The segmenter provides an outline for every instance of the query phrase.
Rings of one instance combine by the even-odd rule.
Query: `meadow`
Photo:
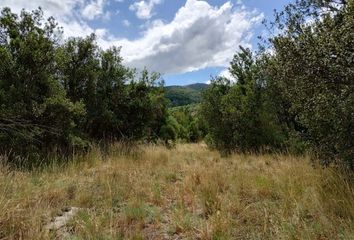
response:
[[[56,161],[48,166],[31,170],[12,169],[4,165],[0,168],[0,239],[354,239],[354,188],[347,176],[330,167],[325,169],[312,163],[307,156],[297,157],[288,155],[272,154],[259,155],[253,154],[235,154],[223,159],[218,152],[210,150],[203,144],[180,144],[171,149],[157,145],[144,145],[132,147],[117,144],[104,153],[96,148],[84,156],[78,156],[71,162],[61,165]],[[46,227],[54,218],[70,207],[78,207],[78,213],[60,229],[50,230]]]

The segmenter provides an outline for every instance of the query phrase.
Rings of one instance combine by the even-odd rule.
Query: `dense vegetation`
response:
[[[268,47],[272,51],[261,51],[255,56],[247,49],[241,48],[240,52],[235,55],[230,67],[230,72],[237,82],[233,83],[226,79],[218,78],[214,80],[203,96],[202,116],[207,124],[210,144],[223,152],[238,151],[282,150],[287,149],[297,152],[307,149],[314,153],[322,163],[327,164],[335,162],[344,164],[354,170],[354,31],[354,1],[329,1],[299,0],[292,4],[288,5],[283,12],[277,13],[275,22],[271,24],[278,33],[274,35],[266,42]]]
[[[276,114],[277,109],[268,90],[266,81],[262,73],[261,64],[261,59],[255,59],[250,50],[241,47],[240,52],[235,55],[230,68],[230,72],[237,81],[233,84],[230,80],[223,78],[217,78],[213,80],[211,86],[203,95],[204,100],[202,106],[202,115],[208,126],[208,138],[209,144],[222,151],[228,153],[234,151],[239,151],[243,152],[252,151],[260,151],[264,148],[279,149],[284,148],[288,132]]]
[[[201,120],[199,113],[200,111],[200,104],[191,104],[193,105],[182,106],[170,108],[169,111],[170,116],[174,119],[176,123],[176,127],[177,139],[183,140],[187,142],[197,142],[202,141],[206,134],[205,129],[205,124],[202,118]]]
[[[182,87],[165,87],[159,74],[129,68],[123,65],[120,48],[114,47],[104,50],[99,47],[93,34],[84,38],[63,39],[61,30],[53,18],[44,21],[41,9],[16,15],[6,8],[1,11],[0,20],[0,239],[272,239],[353,239],[354,231],[354,0],[297,0],[275,15],[275,22],[265,23],[273,32],[268,39],[264,39],[256,53],[241,46],[231,61],[229,69],[232,79],[213,77],[210,85],[199,84]],[[64,219],[59,226],[55,225],[58,218]]]
[[[123,67],[119,49],[114,47],[104,51],[97,46],[94,35],[83,38],[75,38],[69,39],[64,42],[59,37],[60,31],[52,17],[47,21],[43,21],[43,14],[40,9],[30,13],[23,11],[20,16],[14,14],[7,7],[1,12],[0,23],[0,56],[1,60],[0,69],[0,152],[6,154],[9,160],[17,162],[23,158],[27,159],[26,163],[54,154],[61,154],[65,156],[74,151],[86,149],[94,141],[106,141],[149,139],[156,139],[166,119],[166,106],[167,102],[163,96],[163,87],[158,81],[160,77],[156,74],[150,74],[145,70],[139,74],[134,70]]]
[[[195,84],[191,84],[186,86],[169,86],[165,87],[165,94],[166,98],[170,101],[170,106],[181,106],[199,103],[202,101],[202,93],[208,86],[207,84],[199,83]]]
[[[39,9],[31,13],[24,11],[18,16],[6,7],[0,14],[0,153],[6,155],[9,161],[30,164],[56,156],[71,157],[72,153],[86,151],[95,143],[103,144],[118,141],[162,141],[171,147],[176,140],[195,142],[203,140],[210,146],[225,154],[236,152],[272,152],[311,153],[324,164],[339,163],[354,169],[354,57],[354,16],[354,2],[341,0],[297,0],[275,15],[275,21],[267,25],[275,32],[260,47],[256,54],[242,47],[234,56],[229,69],[235,81],[220,77],[211,80],[211,86],[200,84],[183,87],[169,87],[165,89],[158,74],[149,74],[147,70],[140,72],[123,66],[119,48],[113,47],[107,50],[100,49],[93,35],[83,38],[61,39],[61,30],[53,19],[43,20],[43,12]]]

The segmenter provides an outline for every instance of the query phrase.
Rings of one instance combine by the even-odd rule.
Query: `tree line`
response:
[[[0,150],[11,161],[17,162],[23,160],[31,164],[49,158],[54,155],[69,156],[74,152],[85,151],[93,142],[104,143],[115,141],[131,141],[143,139],[153,140],[159,137],[162,126],[167,122],[167,103],[163,93],[163,83],[157,73],[149,74],[147,70],[140,72],[123,66],[119,48],[113,47],[107,50],[103,50],[98,47],[94,34],[84,38],[71,38],[64,41],[61,36],[62,32],[53,18],[43,20],[43,13],[41,9],[30,12],[22,11],[20,15],[13,14],[8,7],[1,11],[0,24]]]
[[[338,163],[354,170],[354,6],[354,1],[338,0],[298,0],[289,5],[283,11],[275,13],[275,21],[267,24],[270,29],[275,29],[275,33],[261,45],[258,52],[254,55],[250,50],[241,47],[239,52],[233,58],[229,70],[236,82],[223,78],[217,78],[212,81],[211,86],[204,94],[204,100],[201,113],[207,124],[208,140],[210,145],[223,152],[242,151],[289,151],[293,153],[308,151],[312,153],[324,164]]]
[[[258,50],[254,52],[241,46],[230,64],[229,70],[233,79],[218,77],[212,79],[208,88],[203,91],[201,104],[171,108],[165,96],[163,82],[158,74],[144,70],[140,72],[124,66],[120,54],[120,48],[113,47],[107,50],[100,49],[93,34],[85,38],[62,39],[61,30],[53,18],[44,21],[41,9],[31,12],[22,11],[18,16],[6,8],[2,10],[0,21],[0,153],[15,162],[24,159],[31,163],[37,159],[46,159],[53,154],[69,156],[74,152],[87,150],[92,143],[108,143],[114,141],[162,141],[169,145],[178,140],[193,142],[204,140],[209,146],[225,154],[236,152],[290,152],[295,154],[310,152],[325,165],[335,163],[354,169],[354,30],[354,0],[296,0],[282,11],[275,13],[275,20],[266,24],[272,36],[262,40]]]

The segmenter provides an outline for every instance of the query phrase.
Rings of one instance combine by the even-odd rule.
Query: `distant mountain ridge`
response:
[[[194,83],[196,84],[192,84],[183,86],[176,86],[178,85],[164,87],[166,88],[165,89],[166,98],[170,100],[170,106],[181,106],[198,103],[201,102],[201,95],[202,91],[206,89],[210,85],[203,83]]]

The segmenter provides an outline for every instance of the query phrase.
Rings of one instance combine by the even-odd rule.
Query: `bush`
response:
[[[280,34],[270,39],[270,43],[273,48],[274,52],[268,67],[269,76],[282,94],[283,99],[289,103],[291,113],[296,116],[296,120],[304,127],[300,133],[310,144],[314,153],[326,165],[335,162],[354,168],[354,73],[353,69],[354,63],[353,55],[354,49],[354,39],[353,35],[354,21],[354,1],[327,1],[299,0],[294,4],[288,5],[284,11],[278,14],[274,24],[281,29]]]
[[[231,63],[230,72],[237,81],[236,83],[232,83],[229,79],[219,78],[212,80],[211,86],[204,92],[202,106],[202,116],[206,121],[208,133],[208,142],[212,144],[215,148],[225,153],[236,151],[246,152],[250,151],[255,152],[266,150],[275,150],[283,147],[286,140],[286,134],[283,130],[280,122],[277,117],[272,100],[267,93],[267,85],[261,73],[261,62],[253,57],[251,51],[241,47],[241,51],[236,55]]]
[[[56,37],[59,30],[53,18],[44,22],[41,8],[30,13],[23,10],[20,16],[12,13],[10,9],[6,8],[1,13],[0,22],[0,154],[6,154],[15,162],[19,159],[29,165],[48,160],[50,155],[58,155],[66,158],[71,156],[73,152],[87,149],[91,142],[107,142],[119,140],[127,140],[131,141],[143,139],[150,140],[156,138],[167,116],[167,103],[163,91],[163,84],[158,74],[150,74],[145,70],[140,73],[123,66],[119,48],[111,48],[105,51],[99,48],[93,35],[83,38],[74,38],[64,41]]]

